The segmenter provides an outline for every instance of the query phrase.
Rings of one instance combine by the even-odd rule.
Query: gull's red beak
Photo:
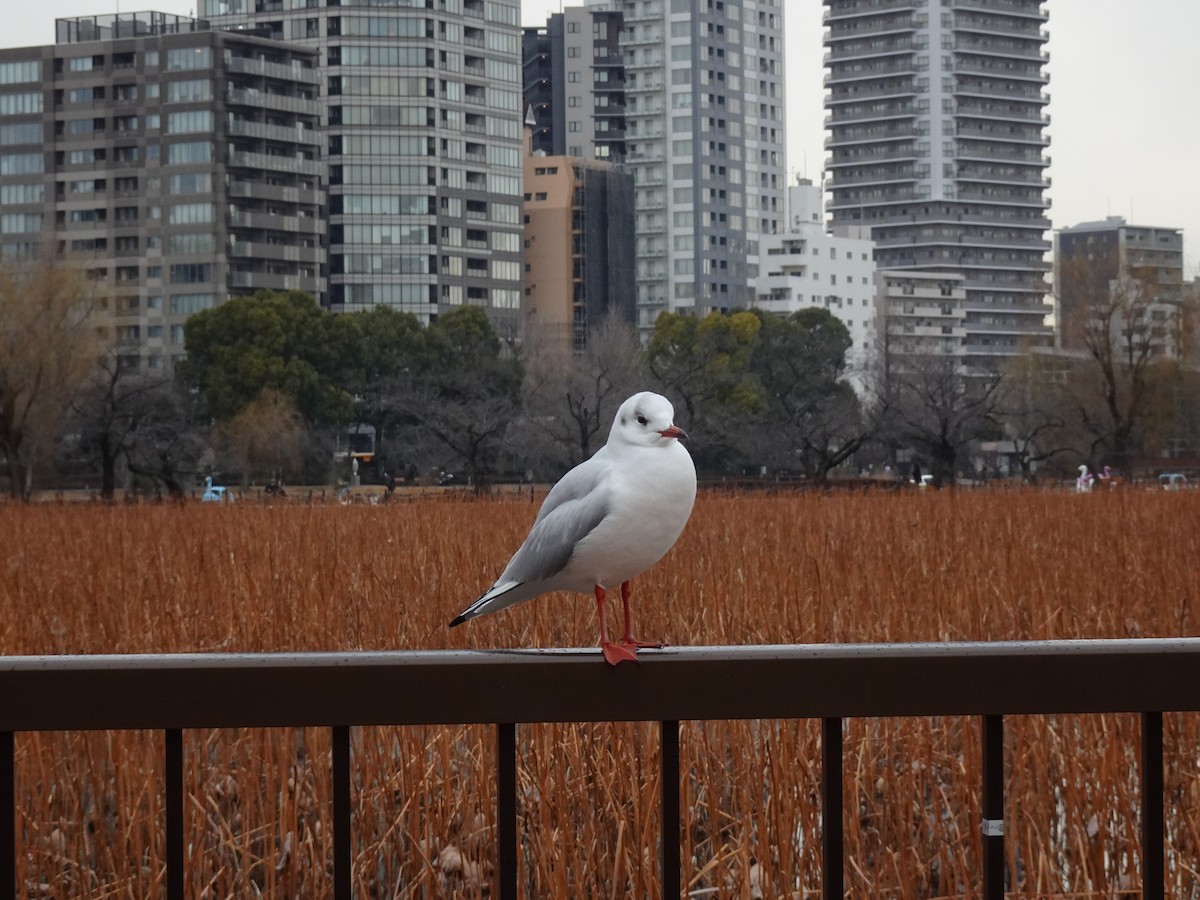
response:
[[[659,432],[663,437],[670,438],[686,438],[688,437],[685,431],[677,426],[673,424],[669,427]]]

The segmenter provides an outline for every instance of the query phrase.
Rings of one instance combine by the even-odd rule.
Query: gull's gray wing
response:
[[[593,531],[609,512],[611,491],[607,481],[610,467],[604,447],[592,457],[569,471],[547,495],[526,540],[511,559],[503,573],[489,589],[449,624],[453,627],[478,616],[503,609],[556,588],[550,580],[567,566],[577,544]]]
[[[608,515],[610,496],[607,479],[611,467],[603,450],[569,471],[548,494],[528,536],[497,581],[497,585],[541,581],[553,577],[566,566],[577,544],[592,531]]]

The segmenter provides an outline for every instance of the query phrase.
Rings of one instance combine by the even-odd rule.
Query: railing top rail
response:
[[[877,716],[1075,713],[1200,710],[1200,638],[1166,639],[683,647],[641,652],[638,665],[604,666],[597,649],[49,656],[0,656],[0,731],[584,721],[695,720]]]

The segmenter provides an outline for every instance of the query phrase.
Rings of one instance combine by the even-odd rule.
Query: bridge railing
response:
[[[332,731],[334,898],[351,898],[351,727],[363,725],[495,724],[497,744],[497,879],[501,898],[517,898],[518,891],[517,727],[526,722],[658,721],[661,725],[661,875],[664,898],[681,896],[679,722],[689,720],[822,719],[822,895],[836,899],[844,896],[842,720],[849,717],[964,716],[982,719],[983,896],[998,900],[1004,893],[1004,716],[1011,715],[1125,712],[1141,714],[1141,797],[1143,898],[1164,897],[1163,712],[1200,710],[1200,638],[1086,641],[808,645],[674,648],[642,652],[639,665],[605,666],[596,650],[476,651],[0,657],[0,899],[18,897],[14,736],[21,732],[143,729],[165,732],[166,884],[170,900],[182,900],[184,893],[184,729],[328,726]]]

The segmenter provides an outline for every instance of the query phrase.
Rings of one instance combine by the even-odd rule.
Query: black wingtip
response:
[[[453,628],[468,620],[464,613],[459,615],[449,623],[448,627]]]

